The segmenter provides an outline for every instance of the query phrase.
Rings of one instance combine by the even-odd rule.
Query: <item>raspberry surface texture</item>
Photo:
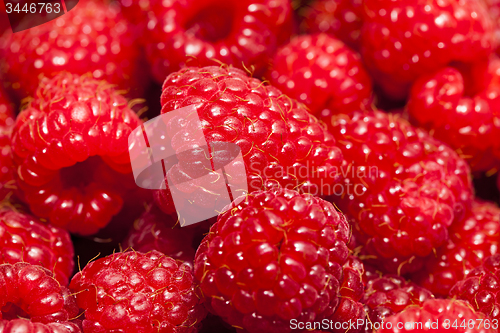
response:
[[[63,16],[44,24],[12,34],[9,28],[0,39],[0,55],[2,55],[0,71],[8,86],[21,98],[31,96],[35,93],[41,75],[50,77],[61,71],[66,71],[76,74],[83,74],[90,73],[95,79],[104,80],[116,85],[121,89],[133,90],[140,89],[145,80],[144,69],[138,68],[139,51],[134,42],[133,32],[127,21],[123,19],[118,9],[98,1],[86,0],[80,2],[76,7]]]
[[[236,144],[239,148],[245,165],[248,188],[250,192],[278,185],[288,188],[315,194],[328,193],[330,181],[334,183],[340,180],[340,167],[345,163],[333,137],[318,120],[305,109],[271,85],[267,85],[257,79],[248,77],[243,71],[234,68],[206,67],[202,68],[186,68],[169,76],[164,83],[161,101],[163,114],[193,104],[198,112],[174,117],[167,123],[169,143],[179,156],[179,162],[167,172],[169,178],[191,180],[196,178],[190,159],[183,158],[181,153],[197,147],[209,145],[215,142],[228,142]],[[168,207],[172,207],[172,200],[168,190],[157,191],[156,199],[162,209],[168,212]],[[186,196],[185,205],[189,205],[188,199],[196,197],[198,192],[204,192],[205,188],[201,187],[195,188],[179,189],[181,195]],[[239,162],[235,160],[226,169]]]
[[[363,0],[318,0],[312,2],[302,10],[302,14],[303,18],[301,24],[301,30],[310,34],[323,32],[336,37],[355,50],[359,50],[362,23],[363,9]]]
[[[267,76],[272,84],[290,97],[305,104],[313,114],[327,114],[347,113],[351,111],[362,109],[368,109],[372,101],[371,92],[371,80],[362,63],[359,55],[350,49],[337,39],[324,34],[302,35],[295,38],[288,44],[279,49],[273,60],[273,64]]]
[[[79,327],[75,324],[71,323],[49,323],[51,324],[34,323],[28,320],[24,319],[15,319],[10,321],[0,320],[0,333],[63,333],[80,333],[81,331]]]
[[[416,1],[410,0],[397,1],[393,0],[368,0],[363,3],[364,12],[361,33],[361,52],[363,59],[374,79],[381,87],[387,96],[393,99],[403,99],[407,96],[410,86],[420,75],[438,70],[453,62],[473,63],[479,59],[488,57],[492,49],[493,25],[484,6],[480,1],[460,0],[420,0]]]
[[[157,251],[143,253],[131,251],[113,254],[90,263],[71,280],[70,289],[75,292],[78,306],[85,311],[85,318],[83,322],[83,330],[88,333],[99,332],[160,332],[191,333],[197,332],[201,321],[206,313],[195,290],[196,286],[193,282],[193,276],[191,268]]]
[[[1,313],[0,322],[7,327],[12,326],[12,322],[20,318],[28,319],[33,322],[38,322],[43,324],[60,323],[68,327],[74,327],[74,332],[78,332],[76,324],[71,322],[78,314],[78,308],[74,298],[66,287],[62,287],[52,276],[50,271],[40,266],[20,262],[13,264],[4,264],[0,265],[0,280],[2,281],[0,297]]]
[[[500,254],[496,254],[485,259],[483,265],[477,267],[469,272],[464,279],[456,283],[450,291],[450,297],[455,297],[469,302],[474,309],[484,314],[489,318],[499,320],[500,318],[500,301],[499,297],[500,285]]]
[[[408,105],[408,111],[413,123],[430,131],[434,137],[447,143],[465,157],[474,171],[487,171],[500,166],[500,143],[498,139],[500,135],[500,59],[494,59],[489,64],[487,71],[479,84],[485,87],[472,96],[467,94],[465,83],[470,83],[474,80],[470,78],[464,78],[458,70],[453,68],[445,68],[434,74],[420,78],[412,88]]]
[[[275,51],[278,45],[287,41],[292,31],[291,16],[292,9],[289,0],[244,0],[232,2],[223,0],[197,1],[193,0],[171,1],[162,1],[157,0],[151,2],[151,9],[147,24],[146,36],[144,42],[152,73],[157,82],[163,82],[168,74],[177,71],[186,65],[193,66],[204,66],[215,65],[220,62],[260,73],[267,67],[269,59]]]
[[[493,254],[497,253],[500,243],[500,208],[492,203],[476,200],[473,204],[471,210],[467,212],[463,219],[454,222],[449,229],[449,240],[433,254],[429,257],[421,271],[412,276],[412,280],[421,285],[427,288],[437,295],[446,296],[453,285],[458,281],[462,279],[474,268],[482,265],[485,259]]]
[[[307,321],[326,319],[340,322],[365,318],[360,300],[363,293],[361,274],[355,261],[349,259],[349,251],[346,244],[349,240],[349,226],[344,216],[329,203],[319,198],[285,189],[275,189],[251,193],[240,203],[221,214],[197,250],[195,261],[195,276],[199,281],[209,311],[221,317],[234,327],[250,332],[291,332],[290,320]]]
[[[0,126],[0,200],[3,200],[7,198],[11,198],[15,195],[15,191],[17,188],[16,182],[14,178],[14,169],[12,156],[11,151],[11,142],[10,138],[12,130],[12,126],[8,127]]]
[[[326,120],[330,131],[334,136],[343,153],[345,159],[349,164],[343,173],[345,177],[344,182],[336,186],[334,198],[348,218],[352,219],[357,243],[364,246],[365,254],[378,261],[379,268],[394,272],[403,273],[421,268],[423,258],[431,254],[433,250],[444,244],[448,238],[448,228],[454,219],[462,216],[470,205],[472,194],[470,171],[465,161],[446,145],[429,136],[425,131],[414,127],[397,115],[387,114],[380,111],[357,112],[346,115],[338,115]]]
[[[410,307],[401,313],[391,316],[386,319],[384,327],[376,331],[379,332],[437,332],[442,333],[446,332],[461,333],[479,333],[494,332],[498,331],[491,326],[495,325],[490,321],[485,320],[483,315],[475,312],[465,303],[460,301],[447,299],[429,299],[420,307]],[[489,323],[485,327],[485,322]],[[391,327],[388,327],[389,322]]]
[[[26,262],[35,265],[39,265],[53,272],[55,278],[63,285],[67,285],[70,277],[73,273],[74,264],[73,259],[74,252],[72,243],[68,233],[64,230],[57,227],[44,224],[35,217],[28,214],[8,209],[2,209],[0,212],[0,263],[7,263]]]
[[[39,217],[48,218],[51,223],[78,234],[92,234],[105,226],[122,207],[124,193],[136,187],[133,181],[127,144],[128,136],[134,128],[141,124],[137,116],[127,105],[127,100],[104,81],[99,81],[87,76],[74,75],[63,72],[51,79],[42,81],[35,97],[17,118],[12,135],[12,149],[19,187],[32,212]]]

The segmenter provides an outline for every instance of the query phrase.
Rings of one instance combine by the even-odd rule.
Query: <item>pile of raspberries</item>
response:
[[[24,2],[5,0],[0,6],[0,333],[291,333],[295,332],[376,333],[499,333],[500,328],[500,0],[80,0],[74,8],[44,24],[13,33],[8,21],[12,10],[22,15]],[[151,167],[144,174],[136,171],[140,158]]]

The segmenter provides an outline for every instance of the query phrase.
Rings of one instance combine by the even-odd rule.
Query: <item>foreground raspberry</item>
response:
[[[454,221],[452,225],[449,229],[449,239],[447,243],[439,249],[427,259],[423,270],[412,276],[412,280],[421,285],[427,288],[437,295],[446,296],[451,287],[458,281],[462,279],[474,268],[483,264],[484,260],[489,256],[495,254],[500,246],[500,208],[494,204],[480,201],[474,201],[471,211],[468,211],[464,218],[458,221]]]
[[[480,1],[470,0],[396,0],[368,0],[363,2],[363,7],[365,11],[361,36],[362,43],[361,52],[364,60],[374,79],[382,88],[388,96],[394,99],[405,99],[412,82],[422,74],[436,71],[452,62],[462,62],[473,63],[479,59],[488,57],[492,49],[492,23],[485,9]]]
[[[360,59],[359,55],[347,47],[339,40],[323,34],[305,35],[297,37],[278,51],[273,60],[273,65],[268,75],[270,82],[288,96],[306,105],[313,114],[328,114],[347,113],[351,111],[368,108],[371,103],[371,81]]]
[[[176,216],[167,215],[155,206],[153,206],[143,214],[134,224],[126,238],[122,243],[122,248],[126,249],[130,248],[136,251],[145,252],[156,250],[165,254],[173,258],[192,262],[196,251],[193,244],[197,229],[193,228],[179,228]]]
[[[18,317],[45,324],[55,323],[56,322],[68,327],[69,332],[79,332],[78,326],[70,321],[78,315],[78,308],[75,302],[74,296],[70,295],[69,290],[65,287],[61,287],[49,271],[39,266],[33,265],[26,263],[17,263],[15,264],[6,264],[0,265],[0,281],[2,281],[0,289],[0,306],[1,310],[0,327],[3,325],[12,327],[13,323]]]
[[[443,333],[447,332],[460,333],[476,333],[497,332],[496,325],[491,320],[485,319],[483,315],[475,312],[465,303],[460,301],[447,299],[429,299],[423,303],[422,307],[410,307],[398,314],[391,316],[385,320],[383,327],[377,331],[378,333],[401,332],[432,332]]]
[[[356,262],[348,259],[349,251],[346,244],[349,240],[349,227],[344,217],[329,203],[319,198],[285,189],[277,189],[270,191],[261,191],[250,194],[239,204],[222,213],[198,249],[195,260],[195,273],[210,311],[219,316],[234,327],[241,328],[249,332],[291,332],[290,320],[307,321],[320,320],[324,318],[340,322],[365,318],[362,307],[358,301],[363,293],[361,273],[356,267]]]
[[[14,170],[12,157],[11,150],[11,142],[10,138],[12,130],[12,126],[8,127],[0,126],[0,201],[7,199],[12,197],[17,187],[14,177]]]
[[[485,87],[471,96],[466,91],[466,80],[459,71],[453,68],[445,68],[434,74],[420,78],[412,88],[408,105],[408,111],[415,124],[432,131],[434,137],[447,143],[465,157],[474,171],[487,171],[500,166],[500,143],[498,139],[500,135],[500,113],[499,109],[500,101],[500,59],[496,59],[490,62],[488,70],[477,85]]]
[[[26,201],[35,215],[49,219],[53,224],[78,234],[91,234],[96,232],[107,224],[113,216],[121,210],[123,201],[122,196],[129,188],[130,182],[134,186],[127,146],[128,134],[141,123],[136,115],[127,105],[126,99],[120,95],[106,82],[96,80],[90,77],[61,73],[51,79],[42,81],[35,98],[17,118],[12,135],[12,150],[17,171],[18,184]]]
[[[402,273],[420,268],[421,260],[447,241],[448,237],[447,230],[454,218],[459,218],[470,204],[472,192],[468,165],[451,148],[429,136],[425,131],[415,128],[399,116],[376,111],[369,111],[336,116],[326,120],[349,165],[344,171],[345,178],[344,183],[334,185],[335,194],[341,197],[339,203],[343,211],[353,220],[357,243],[365,245],[364,254],[377,259],[381,269]]]
[[[230,2],[219,0],[204,2],[193,0],[171,1],[161,1],[157,0],[152,3],[147,24],[147,30],[144,34],[147,54],[155,79],[161,83],[168,74],[178,70],[186,65],[202,66],[215,65],[217,61],[244,69],[252,68],[261,73],[267,67],[269,59],[274,53],[278,45],[288,40],[291,33],[291,9],[290,2],[286,0],[245,0]]]
[[[466,276],[466,278],[456,283],[450,291],[450,296],[460,299],[468,301],[475,310],[484,314],[490,319],[500,320],[500,300],[499,296],[500,286],[500,254],[496,254],[489,257],[485,260],[483,265],[471,270]]]
[[[117,253],[90,263],[72,279],[70,286],[71,290],[76,293],[77,305],[85,311],[85,318],[83,322],[83,328],[86,333],[100,333],[121,331],[126,332],[160,332],[193,333],[198,331],[200,321],[205,317],[205,311],[196,293],[191,268],[187,265],[183,265],[157,251],[152,251],[147,253],[131,252]]]
[[[63,16],[44,24],[14,34],[9,29],[0,39],[0,53],[2,57],[2,74],[11,87],[17,92],[18,97],[24,97],[33,95],[38,85],[38,79],[41,74],[49,77],[60,71],[68,71],[75,74],[91,73],[94,78],[100,80],[104,79],[122,89],[139,88],[143,82],[144,71],[139,69],[137,65],[139,55],[131,29],[115,8],[99,1],[81,1],[76,7]]]
[[[73,259],[74,250],[68,233],[62,229],[44,224],[33,216],[12,210],[3,209],[0,213],[0,263],[14,263],[23,261],[32,264],[41,266],[53,272],[55,278],[63,285],[67,285],[70,277],[73,273],[74,264]]]
[[[40,333],[42,332],[47,333],[80,333],[81,331],[79,327],[72,323],[49,323],[51,324],[34,323],[28,320],[24,319],[14,319],[10,321],[4,320],[0,320],[0,333]]]
[[[390,316],[400,312],[411,306],[421,306],[425,301],[434,297],[429,291],[411,282],[407,282],[402,277],[395,275],[388,275],[370,280],[365,287],[365,294],[361,301],[365,306],[365,310],[371,324],[380,323]],[[372,332],[372,326],[365,325],[365,332]]]
[[[249,191],[259,190],[279,184],[287,188],[317,194],[328,193],[330,181],[334,183],[340,180],[340,167],[344,162],[341,154],[332,137],[320,122],[294,101],[272,86],[266,85],[258,79],[248,77],[243,71],[233,68],[205,67],[203,68],[186,68],[170,75],[164,83],[161,101],[163,114],[190,105],[196,106],[197,112],[176,117],[167,123],[172,148],[178,152],[180,162],[170,169],[167,173],[170,177],[187,181],[196,178],[193,172],[190,173],[190,161],[183,162],[182,152],[201,146],[215,142],[231,142],[240,147],[246,170],[246,175]],[[172,207],[172,200],[168,190],[158,191],[156,198],[162,209],[169,213],[168,207]],[[186,190],[178,189],[186,193],[185,205],[189,207],[189,200],[206,189],[199,187]]]
[[[363,7],[362,8],[363,1],[359,0],[316,0],[303,10],[302,16],[301,29],[307,33],[316,33],[323,32],[336,37],[341,40],[355,50],[359,50],[362,23]]]

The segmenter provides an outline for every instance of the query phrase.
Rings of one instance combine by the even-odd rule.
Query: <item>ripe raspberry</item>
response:
[[[481,265],[488,256],[495,254],[500,246],[500,240],[498,236],[500,233],[500,208],[493,204],[476,200],[473,204],[472,209],[468,211],[464,218],[459,221],[455,221],[449,229],[449,234],[450,238],[446,244],[437,250],[436,254],[432,254],[426,261],[424,269],[412,276],[412,280],[428,289],[436,295],[446,296],[453,285],[458,281],[462,279],[474,268]]]
[[[276,189],[251,193],[239,204],[221,213],[197,251],[195,259],[195,274],[206,300],[209,311],[220,316],[231,325],[249,332],[291,332],[290,320],[313,321],[324,318],[340,322],[365,318],[362,306],[358,301],[362,296],[363,288],[361,273],[356,267],[356,263],[348,259],[349,226],[343,215],[327,202],[319,198],[285,189]]]
[[[428,256],[432,251],[445,243],[448,238],[447,230],[454,218],[461,216],[470,204],[472,192],[469,169],[465,161],[446,145],[430,137],[425,131],[415,128],[399,116],[376,111],[366,112],[354,112],[349,115],[339,115],[327,119],[329,128],[343,152],[345,160],[350,164],[343,170],[344,182],[334,187],[335,194],[340,197],[339,204],[348,217],[353,220],[357,243],[365,246],[364,253],[376,258],[382,269],[402,273],[420,268],[422,258]]]
[[[193,227],[189,228],[180,228],[177,224],[177,217],[163,213],[158,207],[152,206],[136,221],[122,244],[123,249],[131,248],[136,251],[145,252],[156,250],[165,254],[175,259],[191,262],[194,260],[195,250],[193,244],[197,230]]]
[[[0,87],[0,126],[12,126],[14,123],[15,117],[14,106],[12,102],[10,100],[7,94],[1,86]]]
[[[383,328],[377,330],[377,333],[402,332],[419,332],[428,331],[442,333],[446,332],[461,333],[477,333],[496,332],[497,330],[492,328],[493,323],[489,322],[489,329],[484,328],[484,316],[473,311],[468,304],[460,301],[445,299],[429,299],[423,303],[422,307],[410,307],[403,311],[395,315],[386,318]],[[468,328],[469,322],[473,324]],[[421,324],[423,326],[416,326]]]
[[[0,201],[4,200],[12,197],[17,187],[14,177],[14,170],[12,157],[11,150],[11,142],[10,138],[12,129],[12,126],[8,127],[0,126]]]
[[[152,251],[147,253],[131,252],[117,253],[90,263],[72,279],[70,286],[71,290],[76,293],[77,306],[85,310],[85,318],[83,322],[83,328],[86,333],[100,333],[121,331],[126,332],[161,332],[194,333],[198,331],[198,325],[206,313],[196,293],[191,268],[187,265],[182,265],[173,259],[164,255],[157,251]]]
[[[169,76],[163,86],[163,93],[161,99],[163,113],[191,105],[195,105],[201,124],[197,123],[196,114],[189,114],[184,118],[176,117],[167,124],[172,131],[166,134],[172,138],[171,145],[178,152],[186,151],[206,140],[209,145],[213,142],[231,142],[239,146],[245,165],[249,191],[260,190],[280,184],[284,187],[315,194],[328,193],[330,181],[334,184],[340,180],[340,167],[345,162],[331,135],[318,120],[299,105],[272,86],[266,85],[258,79],[248,77],[243,71],[233,68],[206,67],[202,68],[186,68]],[[172,167],[168,173],[170,178],[189,180],[194,177],[188,161]],[[157,192],[156,199],[160,207],[168,213],[168,207],[172,207],[172,200],[168,189]],[[184,190],[188,196],[185,201],[187,206],[190,199],[206,188]]]
[[[0,320],[7,321],[11,321],[20,318],[30,319],[33,322],[39,322],[45,324],[57,322],[70,327],[74,327],[77,333],[75,324],[69,322],[78,315],[78,308],[74,298],[66,287],[62,287],[52,276],[52,273],[48,270],[39,266],[19,262],[14,264],[4,264],[0,265],[0,278],[1,282],[0,293],[0,308],[2,309]]]
[[[98,1],[81,1],[77,6],[66,14],[48,23],[15,33],[8,31],[0,39],[0,53],[3,61],[0,70],[4,74],[4,78],[16,92],[19,98],[33,95],[38,85],[40,74],[50,77],[57,72],[66,71],[76,74],[84,74],[90,72],[95,79],[106,80],[122,89],[140,89],[144,82],[144,75],[145,71],[138,68],[139,50],[134,44],[134,37],[130,27],[116,8]]]
[[[347,113],[351,111],[368,108],[372,101],[371,94],[371,81],[360,59],[359,55],[348,48],[340,41],[325,34],[307,35],[298,36],[278,51],[274,58],[272,67],[268,75],[270,82],[288,96],[306,105],[313,114],[319,114],[328,115],[340,113]]]
[[[120,211],[123,201],[121,197],[131,188],[136,188],[131,172],[130,161],[127,144],[128,134],[141,123],[136,115],[127,105],[126,99],[113,90],[108,83],[96,80],[88,76],[80,76],[67,73],[60,73],[50,80],[44,80],[37,91],[37,96],[18,117],[12,135],[12,150],[17,171],[18,183],[26,201],[35,215],[49,219],[53,224],[78,234],[93,234],[108,223],[113,215]]]
[[[317,0],[312,2],[309,6],[304,8],[302,15],[303,19],[301,23],[301,30],[309,34],[323,32],[336,37],[353,49],[358,50],[360,45],[360,39],[362,23],[363,7],[363,1],[359,0]]]
[[[63,324],[64,323],[49,323],[51,324],[34,323],[28,320],[24,319],[14,319],[10,321],[4,320],[0,320],[0,333],[37,333],[41,332],[48,333],[80,333],[81,331],[79,327],[75,324],[67,322]]]
[[[30,215],[12,210],[3,209],[0,213],[0,263],[7,263],[26,262],[35,265],[39,265],[53,272],[55,278],[63,285],[67,285],[70,277],[73,273],[74,264],[73,259],[74,250],[68,233],[64,230],[53,226],[49,226],[42,223],[36,218]]]
[[[388,317],[402,311],[411,306],[421,306],[425,301],[434,297],[431,292],[411,282],[407,282],[402,277],[395,275],[387,275],[382,277],[373,279],[368,282],[365,288],[365,294],[361,301],[365,306],[365,310],[371,323],[382,322]],[[365,325],[366,332],[371,332],[370,325]]]
[[[490,319],[500,320],[500,300],[498,296],[500,289],[500,254],[495,254],[485,259],[483,265],[475,268],[468,273],[465,278],[454,285],[450,291],[450,296],[467,301],[475,310],[484,314]]]
[[[288,0],[244,0],[231,2],[219,0],[203,1],[188,0],[176,1],[162,1],[156,0],[151,6],[145,34],[145,42],[147,56],[151,66],[153,75],[158,82],[163,82],[168,74],[177,71],[186,65],[203,66],[215,65],[215,62],[223,62],[243,69],[254,67],[257,73],[261,73],[267,67],[269,59],[274,53],[279,45],[288,41],[292,30],[291,17],[292,9]]]
[[[445,68],[432,75],[421,77],[412,88],[408,105],[409,114],[415,124],[431,131],[434,137],[447,143],[461,154],[469,163],[474,171],[487,171],[500,165],[500,143],[497,139],[500,135],[500,58],[491,61],[483,82],[484,88],[473,96],[467,96],[465,89],[465,83],[462,74],[454,68]]]
[[[364,14],[361,35],[362,44],[361,51],[363,58],[375,81],[381,86],[385,93],[393,99],[403,99],[407,96],[411,83],[422,74],[436,71],[452,62],[462,62],[473,63],[479,59],[488,57],[492,47],[492,23],[481,1],[458,0],[368,0],[363,2]]]

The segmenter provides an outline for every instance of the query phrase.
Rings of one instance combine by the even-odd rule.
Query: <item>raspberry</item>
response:
[[[76,325],[72,323],[49,323],[51,324],[34,323],[28,320],[24,319],[14,319],[10,321],[4,320],[0,320],[0,333],[36,333],[40,332],[55,333],[79,333],[81,332],[80,328]]]
[[[343,170],[344,182],[335,187],[335,194],[341,198],[338,203],[347,216],[353,220],[357,243],[365,246],[366,254],[377,259],[381,269],[402,273],[407,271],[419,269],[423,258],[431,254],[433,250],[444,244],[448,238],[447,230],[454,218],[461,216],[470,204],[472,192],[469,170],[466,162],[447,146],[429,136],[425,131],[415,128],[399,116],[376,111],[354,112],[349,115],[339,115],[327,119],[329,128],[349,165]]]
[[[0,85],[0,126],[12,126],[14,123],[15,117],[14,106],[8,97],[7,93],[4,90]]]
[[[479,59],[488,57],[492,47],[492,23],[484,7],[479,1],[461,0],[368,0],[363,2],[364,14],[361,35],[362,45],[360,50],[364,60],[374,79],[382,88],[387,95],[393,99],[404,99],[407,95],[411,84],[422,74],[436,71],[452,62],[473,63]]]
[[[12,210],[3,209],[0,213],[0,263],[14,263],[23,261],[35,265],[39,265],[54,272],[54,277],[63,285],[67,285],[74,268],[73,256],[74,252],[72,243],[68,233],[64,230],[53,226],[49,226],[42,223],[36,218],[30,215]]]
[[[164,255],[157,251],[152,251],[147,253],[131,252],[116,253],[90,263],[72,279],[70,286],[71,290],[76,293],[77,306],[85,310],[85,318],[83,322],[83,328],[85,333],[102,332],[116,332],[120,330],[124,332],[161,332],[194,333],[198,331],[198,325],[205,315],[205,311],[195,291],[191,267],[182,265],[173,259]]]
[[[15,33],[7,31],[0,40],[0,49],[4,78],[11,87],[16,91],[19,98],[33,95],[38,85],[40,75],[49,76],[61,71],[66,71],[76,74],[84,74],[90,72],[95,79],[104,80],[117,85],[122,89],[140,89],[143,84],[145,71],[138,68],[139,51],[134,44],[134,37],[130,27],[115,8],[98,1],[81,1],[77,6],[66,14],[48,23]]]
[[[431,290],[434,294],[446,296],[452,286],[474,268],[481,265],[487,257],[497,252],[500,245],[500,241],[498,237],[500,230],[500,208],[493,204],[476,200],[473,204],[472,209],[468,211],[464,218],[453,223],[449,230],[450,237],[447,243],[437,250],[436,254],[432,254],[425,264],[424,269],[411,277],[417,283]]]
[[[408,105],[408,111],[415,124],[431,131],[434,137],[445,142],[458,151],[469,163],[474,171],[487,171],[500,165],[500,143],[497,139],[500,135],[500,114],[498,110],[500,103],[500,60],[496,59],[490,62],[488,70],[482,83],[486,87],[472,96],[466,96],[465,81],[461,73],[453,68],[445,68],[432,75],[421,77],[412,88]]]
[[[489,329],[484,328],[483,322],[484,316],[475,312],[466,303],[459,301],[447,299],[429,299],[423,303],[422,307],[410,307],[398,314],[388,317],[385,321],[385,323],[381,329],[377,330],[378,333],[399,332],[421,332],[425,331],[463,333],[477,333],[496,332],[496,329],[492,329],[493,322],[488,325]],[[472,324],[468,327],[469,322]]]
[[[316,0],[303,10],[303,19],[301,23],[301,30],[307,33],[318,33],[323,32],[336,37],[355,50],[359,50],[362,23],[363,7],[363,2],[359,0]]]
[[[292,30],[291,21],[291,9],[290,2],[286,0],[244,0],[233,2],[219,0],[201,1],[190,0],[176,1],[155,1],[151,5],[147,27],[145,44],[147,56],[155,79],[161,83],[167,75],[178,70],[186,65],[204,66],[213,65],[218,61],[244,69],[254,67],[256,72],[261,73],[267,66],[269,59],[274,53],[278,45],[288,41]]]
[[[52,276],[51,272],[44,268],[26,263],[17,263],[13,264],[4,264],[0,265],[0,300],[1,316],[0,320],[7,321],[11,321],[21,317],[36,322],[47,324],[58,322],[64,325],[75,327],[69,321],[78,315],[78,308],[74,298],[66,287],[62,287]]]
[[[123,249],[130,248],[136,251],[145,252],[156,250],[165,254],[173,258],[191,262],[194,260],[195,250],[193,246],[194,239],[197,230],[194,228],[182,228],[176,227],[178,217],[164,214],[157,206],[153,206],[143,214],[139,219],[135,221],[133,228],[131,228],[128,235],[122,243]]]
[[[469,272],[464,279],[455,284],[450,291],[450,296],[467,301],[475,310],[484,314],[490,319],[500,320],[500,300],[497,295],[500,290],[500,254],[495,254],[485,259],[483,265],[477,267]]]
[[[0,126],[0,202],[7,198],[11,198],[13,195],[17,187],[14,177],[14,170],[11,152],[11,145],[10,138],[12,127],[6,127]]]
[[[26,201],[35,215],[49,219],[53,224],[78,234],[93,234],[108,223],[113,215],[120,211],[123,201],[122,197],[131,187],[135,188],[131,171],[127,140],[131,130],[139,125],[140,121],[132,110],[128,108],[126,99],[113,90],[107,82],[96,80],[88,76],[80,76],[67,73],[60,73],[50,80],[44,80],[37,91],[37,96],[17,118],[12,135],[12,150],[17,171],[18,183]]]
[[[297,37],[278,51],[274,58],[273,65],[269,74],[270,82],[288,96],[306,105],[313,114],[323,113],[323,115],[341,113],[362,109],[367,109],[371,103],[371,81],[360,59],[359,55],[348,48],[340,41],[324,34],[304,35]]]
[[[365,310],[371,323],[379,323],[385,321],[385,318],[400,312],[411,306],[421,306],[425,301],[434,297],[431,292],[411,282],[407,282],[402,277],[395,275],[387,275],[382,277],[373,279],[368,282],[365,288],[365,295],[361,301],[365,306]],[[365,325],[366,332],[371,332],[369,325]]]
[[[348,259],[349,226],[345,218],[329,203],[319,198],[285,189],[274,189],[249,194],[236,206],[232,205],[220,215],[198,249],[195,258],[195,276],[199,281],[209,311],[220,316],[232,326],[250,332],[291,332],[290,320],[313,321],[325,318],[338,322],[361,319],[365,318],[362,306],[358,301],[362,296],[363,288],[361,276],[355,261]]]
[[[161,100],[163,113],[191,105],[195,105],[201,124],[197,120],[196,114],[190,113],[184,118],[180,116],[172,119],[167,125],[172,131],[167,134],[171,139],[171,145],[177,152],[183,152],[206,141],[209,145],[213,142],[232,142],[240,148],[246,170],[246,175],[249,192],[264,189],[279,184],[287,188],[317,194],[328,193],[330,181],[334,183],[340,180],[340,166],[345,162],[331,135],[318,120],[293,100],[282,94],[279,90],[256,79],[248,77],[243,71],[233,68],[205,67],[203,68],[186,68],[169,76],[164,83]],[[195,178],[188,161],[173,166],[167,174],[171,177],[177,179]],[[169,189],[156,192],[156,199],[162,209],[168,213],[167,207],[173,207]],[[206,190],[199,187],[186,191],[186,205],[190,204],[189,199]]]

